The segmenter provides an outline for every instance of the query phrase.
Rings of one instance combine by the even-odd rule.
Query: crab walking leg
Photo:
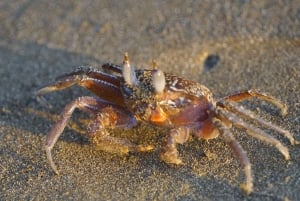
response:
[[[46,138],[45,148],[46,152],[47,158],[52,168],[57,175],[58,173],[57,168],[53,161],[52,154],[51,156],[51,151],[68,122],[72,114],[76,108],[92,114],[97,114],[104,108],[114,108],[114,110],[122,112],[122,108],[99,99],[91,97],[79,97],[70,103],[66,105],[66,106],[61,114],[59,119],[56,123],[52,128]],[[134,118],[124,111],[122,116],[117,116],[116,119],[117,123],[122,123],[118,126],[127,127],[131,127],[137,124],[136,123]],[[109,119],[106,121],[114,121],[113,119]],[[120,143],[122,146],[124,144]]]
[[[51,129],[47,136],[46,135],[46,140],[45,147],[47,158],[52,168],[57,175],[58,171],[55,164],[54,165],[53,159],[51,154],[51,150],[52,150],[59,137],[63,131],[69,120],[73,112],[76,108],[87,111],[91,111],[92,110],[88,108],[93,108],[97,106],[97,101],[95,98],[89,97],[80,97],[66,105],[63,111],[60,116],[59,120],[56,123]]]
[[[221,116],[226,119],[232,123],[233,125],[244,128],[246,129],[248,134],[253,137],[272,145],[276,147],[281,154],[285,157],[286,160],[289,160],[290,158],[289,152],[287,148],[284,146],[283,146],[281,142],[270,135],[269,135],[262,130],[253,126],[252,125],[245,122],[237,116],[232,113],[228,112],[223,109],[218,109],[217,111],[219,115],[223,115]]]
[[[117,153],[126,154],[129,152],[140,152],[152,150],[154,146],[146,145],[137,145],[124,138],[121,138],[109,136],[109,134],[107,130],[108,128],[112,129],[117,127],[120,128],[130,128],[136,126],[137,122],[133,115],[129,112],[121,108],[108,106],[98,111],[93,121],[89,124],[88,129],[88,133],[87,134],[91,142],[95,145],[101,150]]]
[[[178,151],[176,147],[176,144],[182,144],[188,140],[189,134],[189,129],[187,128],[182,127],[177,129],[172,129],[169,135],[166,137],[165,142],[163,149],[163,151],[160,155],[161,160],[165,161],[167,163],[177,164],[178,165],[183,164],[183,163],[179,157],[178,155]]]
[[[266,101],[270,102],[275,105],[279,108],[281,109],[281,113],[283,116],[287,114],[287,106],[277,99],[267,94],[260,92],[256,89],[251,89],[249,90],[240,92],[221,98],[221,100],[225,100],[237,102],[242,101],[246,99],[248,99],[252,97],[256,97]]]
[[[279,126],[272,124],[272,123],[265,120],[254,115],[254,113],[240,106],[233,102],[223,102],[225,103],[221,103],[225,108],[232,112],[236,114],[240,114],[247,118],[257,122],[267,127],[268,128],[272,129],[283,135],[287,138],[288,138],[291,144],[293,145],[299,143],[299,142],[295,140],[292,134],[288,131],[279,127]]]
[[[238,158],[242,165],[243,166],[246,178],[246,183],[242,183],[240,187],[246,194],[250,194],[253,190],[253,180],[251,168],[251,165],[246,153],[238,142],[234,137],[230,131],[219,119],[213,118],[212,120],[214,124],[219,130],[220,134],[223,138],[224,140],[229,146],[233,151],[233,152]]]

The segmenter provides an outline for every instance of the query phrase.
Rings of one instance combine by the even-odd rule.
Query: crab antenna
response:
[[[155,60],[153,60],[152,63],[153,67],[152,74],[152,83],[154,88],[157,93],[159,93],[163,92],[164,88],[165,88],[165,84],[166,84],[164,72],[162,70],[158,69],[157,64]]]
[[[124,78],[126,83],[130,85],[138,85],[138,82],[136,76],[134,67],[130,65],[129,58],[128,59],[128,54],[127,51],[124,55],[123,66],[123,72],[122,70],[123,76]]]

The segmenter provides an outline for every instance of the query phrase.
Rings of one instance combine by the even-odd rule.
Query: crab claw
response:
[[[123,68],[122,72],[125,82],[130,85],[134,85],[137,86],[138,84],[138,80],[137,80],[134,67],[130,65],[129,59],[128,57],[128,53],[126,52],[124,56],[123,64]]]
[[[161,70],[157,68],[157,65],[155,61],[153,61],[152,79],[152,83],[154,88],[157,93],[159,93],[163,92],[164,89],[166,84],[164,72]]]

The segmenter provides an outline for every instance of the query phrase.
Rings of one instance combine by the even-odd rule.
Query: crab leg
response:
[[[109,106],[99,110],[94,119],[89,125],[87,130],[89,130],[87,134],[93,144],[97,146],[101,150],[117,153],[126,154],[129,152],[137,152],[148,151],[154,148],[152,146],[136,145],[132,143],[127,139],[109,136],[107,129],[108,128],[112,129],[117,127],[120,128],[130,128],[138,124],[133,115],[129,112],[123,109],[116,107]]]
[[[124,105],[124,101],[122,97],[122,94],[119,88],[120,84],[120,78],[116,76],[104,73],[103,72],[88,68],[84,68],[80,67],[75,71],[71,73],[58,77],[55,82],[39,90],[36,95],[40,96],[43,94],[67,88],[73,85],[77,84],[88,89],[93,92],[97,95],[109,101],[122,106]]]
[[[107,63],[102,65],[102,70],[103,68],[104,72],[111,74],[111,73],[115,73],[119,75],[120,76],[122,76],[122,69],[124,69],[120,66],[115,64]]]
[[[68,122],[73,112],[76,108],[78,108],[87,112],[93,113],[97,106],[104,103],[102,103],[94,98],[90,97],[80,97],[66,105],[63,111],[60,116],[59,120],[56,123],[51,129],[47,136],[46,137],[45,147],[47,158],[52,168],[57,175],[58,171],[54,163],[52,158],[51,151]]]
[[[298,141],[296,141],[290,132],[281,128],[280,127],[269,122],[261,118],[256,117],[253,112],[250,111],[238,105],[233,102],[224,102],[226,103],[221,103],[225,108],[234,113],[240,114],[249,119],[256,121],[265,126],[268,128],[272,129],[282,134],[287,138],[288,138],[291,144],[293,145],[296,143],[298,143]]]
[[[253,190],[253,179],[252,174],[251,165],[246,153],[238,142],[234,137],[230,131],[223,122],[216,118],[213,118],[212,120],[214,124],[219,130],[221,136],[222,136],[225,141],[233,151],[233,152],[238,158],[242,165],[243,166],[246,178],[246,183],[242,183],[240,187],[241,187],[241,189],[245,191],[246,194],[250,194]]]
[[[57,175],[58,171],[55,164],[54,163],[52,158],[51,151],[68,122],[74,110],[77,108],[91,112],[93,110],[88,108],[91,108],[96,107],[97,104],[92,104],[90,103],[97,101],[93,98],[87,97],[80,97],[66,105],[62,113],[61,114],[59,119],[56,123],[51,129],[47,136],[46,137],[45,147],[47,158],[52,168]]]
[[[178,144],[182,144],[188,140],[189,134],[189,129],[187,128],[182,127],[177,129],[172,129],[169,135],[166,137],[164,146],[163,151],[160,155],[161,160],[166,161],[164,162],[178,165],[183,164],[183,163],[179,157],[178,155],[178,151],[176,145]]]
[[[117,86],[119,86],[121,78],[114,75],[109,74],[89,67],[78,67],[75,71],[60,76],[55,79],[57,84],[60,83],[60,82],[65,84],[70,83],[70,85],[66,85],[66,87],[67,87],[78,82],[81,80],[83,80],[88,77],[88,78],[92,78],[105,81]],[[73,82],[76,81],[78,81],[77,82]]]
[[[224,118],[233,123],[233,125],[235,125],[246,129],[248,134],[253,137],[272,145],[276,147],[281,154],[285,157],[286,161],[290,159],[289,151],[288,150],[281,142],[270,135],[269,135],[262,130],[253,126],[252,125],[245,122],[237,116],[232,113],[228,112],[227,112],[223,109],[218,109],[217,111],[218,115],[220,115]]]
[[[131,127],[137,124],[133,116],[128,112],[123,110],[123,108],[111,104],[102,100],[91,97],[79,97],[70,103],[66,105],[66,106],[61,114],[59,119],[56,123],[51,129],[46,138],[45,147],[47,158],[52,168],[57,175],[58,171],[54,163],[52,158],[51,151],[68,122],[73,112],[76,108],[95,115],[99,114],[104,108],[111,108],[112,111],[115,110],[117,114],[123,114],[119,116],[115,116],[114,119],[106,119],[107,122],[100,121],[100,123],[104,125],[109,124],[120,127]],[[111,136],[111,142],[114,142],[114,147],[121,146],[131,146],[133,151],[134,146],[139,146],[131,143],[126,140],[126,141],[119,138],[115,141]],[[137,149],[141,151],[142,147],[139,147]],[[150,149],[150,147],[147,148]]]
[[[275,105],[282,110],[281,111],[281,112],[283,116],[287,114],[287,106],[277,99],[271,96],[264,93],[262,93],[255,89],[250,89],[250,90],[239,92],[235,94],[230,95],[222,98],[221,100],[225,100],[237,102],[242,101],[249,98],[254,97],[256,97],[266,101],[270,102]]]

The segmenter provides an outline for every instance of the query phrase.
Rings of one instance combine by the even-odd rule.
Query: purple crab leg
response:
[[[217,110],[218,114],[219,115],[231,122],[234,125],[238,127],[241,127],[247,130],[247,133],[251,136],[271,145],[272,145],[277,148],[279,152],[283,155],[286,160],[288,160],[290,159],[290,155],[287,147],[286,147],[278,140],[270,135],[266,133],[262,130],[253,126],[254,125],[249,124],[245,122],[240,118],[234,114],[226,111],[222,109],[218,109],[220,110]]]
[[[107,64],[103,64],[102,67],[103,71],[110,74],[112,73],[116,73],[117,75],[121,77],[122,75],[122,67],[118,65],[110,63],[105,63]]]
[[[292,134],[288,131],[279,127],[279,126],[273,124],[261,118],[255,116],[254,113],[248,110],[247,110],[241,106],[240,106],[233,102],[225,102],[221,104],[230,111],[236,114],[240,114],[244,117],[251,120],[256,121],[261,124],[267,127],[268,128],[272,129],[283,135],[287,138],[288,138],[291,144],[291,145],[298,144],[299,142],[295,140]],[[220,105],[220,102],[219,103]]]
[[[287,113],[287,106],[283,103],[277,99],[267,94],[260,92],[256,89],[249,89],[251,90],[242,91],[235,94],[230,95],[222,98],[221,100],[227,100],[237,102],[242,101],[249,98],[254,97],[267,101],[275,105],[279,108],[281,109],[281,113],[284,117]]]
[[[47,158],[52,168],[57,175],[58,171],[55,164],[54,163],[52,158],[51,151],[53,148],[59,137],[63,131],[69,120],[74,110],[77,108],[91,113],[94,110],[102,104],[104,104],[101,106],[105,106],[106,105],[96,99],[91,97],[80,97],[66,105],[63,111],[60,116],[59,120],[56,123],[51,129],[46,138],[45,147]]]
[[[127,153],[129,151],[148,151],[154,148],[152,146],[136,145],[125,139],[110,136],[106,129],[107,128],[113,128],[117,127],[126,128],[130,128],[138,124],[134,117],[130,112],[119,106],[112,104],[101,99],[90,97],[79,97],[70,103],[66,105],[59,119],[56,123],[52,128],[46,138],[45,148],[48,161],[49,161],[50,165],[56,174],[58,174],[57,168],[53,161],[51,151],[68,122],[73,112],[77,108],[91,114],[95,116],[95,120],[89,125],[88,132],[88,136],[93,144],[97,145],[100,149],[115,152],[119,151],[123,153]]]
[[[253,190],[253,180],[251,168],[251,164],[245,151],[234,137],[230,131],[223,122],[216,118],[213,118],[212,120],[214,124],[219,130],[220,134],[223,138],[224,140],[232,150],[233,152],[238,158],[242,165],[243,166],[246,178],[246,182],[241,184],[241,188],[246,194],[250,194]]]
[[[153,149],[153,146],[149,145],[137,145],[131,142],[127,139],[113,136],[110,136],[107,128],[113,129],[117,127],[120,128],[131,128],[137,125],[137,121],[132,114],[124,109],[116,107],[105,107],[99,111],[89,125],[87,131],[87,135],[93,145],[95,145],[98,149],[113,153],[126,154],[129,152],[143,152],[148,151]]]
[[[165,138],[165,144],[163,150],[163,151],[160,155],[160,159],[166,162],[166,163],[179,165],[183,163],[179,156],[177,148],[177,144],[182,144],[188,140],[189,134],[189,128],[182,127],[175,129],[175,128],[171,130],[170,134]]]

